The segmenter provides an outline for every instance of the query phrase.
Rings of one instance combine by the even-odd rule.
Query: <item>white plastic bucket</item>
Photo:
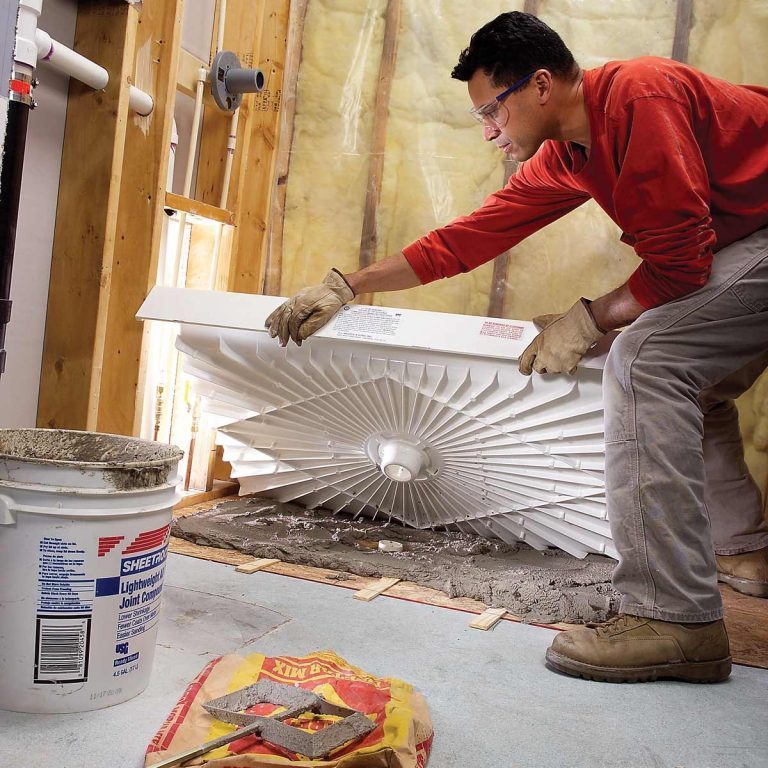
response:
[[[174,446],[119,436],[63,430],[0,429],[0,709],[44,713],[78,712],[106,707],[128,700],[143,691],[148,682],[155,648],[160,602],[180,450]]]

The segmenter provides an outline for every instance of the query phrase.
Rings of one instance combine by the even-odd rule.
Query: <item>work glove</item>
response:
[[[606,333],[596,323],[589,307],[589,301],[582,297],[568,312],[561,314],[549,314],[536,317],[533,321],[541,331],[523,353],[519,361],[519,371],[525,375],[530,375],[533,369],[539,373],[575,373],[578,363],[589,348]]]
[[[332,269],[326,276],[320,285],[304,288],[270,314],[264,323],[272,338],[278,337],[281,345],[286,346],[290,338],[299,346],[306,339],[326,324],[343,305],[351,301],[356,296],[343,275],[337,269]]]

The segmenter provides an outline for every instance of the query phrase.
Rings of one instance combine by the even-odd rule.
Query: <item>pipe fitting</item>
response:
[[[409,482],[419,477],[429,461],[425,452],[419,447],[402,440],[395,439],[384,442],[380,447],[381,457],[380,467],[385,476],[391,480],[399,482]]]
[[[226,111],[234,111],[239,107],[244,93],[258,92],[264,89],[265,81],[263,72],[258,69],[247,69],[241,68],[239,59],[233,52],[221,51],[215,57],[210,73],[211,92],[216,103],[220,108]]]
[[[19,7],[16,32],[16,40],[14,52],[14,61],[18,64],[34,69],[36,65],[38,52],[36,41],[36,32],[38,20],[42,10],[42,0],[19,0]]]

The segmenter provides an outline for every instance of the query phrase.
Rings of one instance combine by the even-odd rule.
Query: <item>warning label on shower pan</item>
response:
[[[513,340],[517,340],[521,338],[524,330],[523,326],[506,323],[486,321],[482,325],[480,331],[480,335]]]
[[[387,341],[396,336],[402,320],[403,313],[397,310],[371,306],[352,306],[346,305],[338,314],[331,328],[332,332],[340,338],[355,339],[375,341]]]

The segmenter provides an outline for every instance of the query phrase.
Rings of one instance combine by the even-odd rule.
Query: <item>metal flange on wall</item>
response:
[[[210,72],[210,81],[212,94],[216,103],[222,110],[232,112],[238,108],[242,100],[243,94],[263,91],[265,83],[264,73],[259,69],[252,69],[242,68],[236,54],[228,51],[220,51],[215,57]]]

